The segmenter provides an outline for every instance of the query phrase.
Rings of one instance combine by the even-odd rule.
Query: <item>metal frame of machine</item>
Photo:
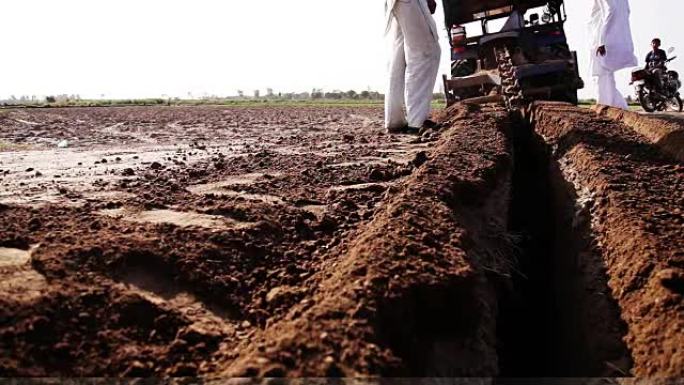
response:
[[[577,103],[577,89],[582,89],[583,83],[578,73],[576,53],[569,50],[564,30],[564,24],[567,18],[564,1],[557,0],[443,0],[446,26],[451,37],[454,25],[463,30],[463,25],[480,26],[482,35],[465,37],[457,43],[451,38],[452,77],[443,77],[447,105],[466,99],[487,100],[503,100],[511,107],[536,99],[562,100]],[[493,20],[511,16],[515,10],[541,8],[545,7],[543,16],[534,13],[526,23],[521,15],[521,28],[499,32],[489,32],[489,23]],[[463,63],[470,65],[463,71]]]

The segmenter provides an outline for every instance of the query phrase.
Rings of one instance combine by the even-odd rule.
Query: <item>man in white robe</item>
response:
[[[591,42],[590,63],[591,73],[596,79],[598,90],[598,104],[606,105],[624,109],[628,108],[625,99],[616,87],[615,72],[622,69],[638,66],[638,60],[635,55],[630,24],[630,9],[628,0],[594,0],[589,26]]]
[[[385,127],[390,133],[407,132],[416,132],[431,123],[429,119],[432,97],[439,67],[440,57],[439,35],[433,16],[436,6],[435,0],[386,0],[386,33],[389,39],[390,49],[389,77],[385,100]]]

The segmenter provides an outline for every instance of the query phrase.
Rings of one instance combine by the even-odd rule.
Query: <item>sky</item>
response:
[[[108,0],[4,0],[0,9],[3,17],[0,26],[0,99],[11,96],[34,95],[77,94],[85,98],[134,98],[172,96],[191,97],[236,95],[239,89],[249,96],[256,89],[272,88],[277,92],[302,92],[317,88],[328,90],[383,90],[387,69],[384,30],[384,2],[380,0]],[[633,34],[638,57],[643,61],[653,37],[662,37],[664,49],[673,46],[684,56],[684,35],[680,28],[684,7],[683,0],[631,0]],[[593,97],[596,90],[587,72],[589,51],[586,22],[589,16],[592,0],[566,0],[569,19],[566,28],[571,46],[579,52],[581,71],[587,86],[579,95],[584,98]],[[443,35],[441,42],[443,49],[441,73],[447,73],[449,66],[448,44],[440,3],[436,18]],[[633,92],[628,84],[629,70],[618,75],[619,88],[626,94]],[[684,70],[684,57],[681,62],[674,62],[671,68]]]

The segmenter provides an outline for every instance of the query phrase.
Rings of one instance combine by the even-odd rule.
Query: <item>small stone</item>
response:
[[[42,223],[39,218],[35,217],[31,219],[28,224],[28,229],[31,231],[35,231],[40,229],[42,225]]]
[[[427,154],[425,151],[419,151],[415,156],[412,162],[415,167],[419,167],[425,163],[428,159]]]
[[[127,168],[123,170],[121,175],[124,176],[131,176],[135,175],[135,173],[133,169],[131,168]]]
[[[380,170],[376,168],[373,168],[370,172],[368,178],[373,181],[378,181],[384,179],[385,176],[383,172]]]
[[[252,326],[250,321],[246,320],[242,322],[241,325],[242,328],[250,328]]]
[[[150,166],[151,169],[156,170],[163,168],[161,164],[157,162],[153,162]]]
[[[269,303],[273,302],[273,301],[279,297],[282,291],[283,290],[279,287],[278,287],[271,289],[266,296],[266,302]]]
[[[672,292],[682,295],[684,294],[684,274],[683,270],[670,268],[668,269],[664,269],[657,273],[657,278],[663,286]]]

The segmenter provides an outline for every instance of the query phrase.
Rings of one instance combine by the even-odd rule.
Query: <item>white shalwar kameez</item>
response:
[[[590,66],[592,76],[596,78],[598,89],[598,104],[606,105],[624,109],[628,108],[626,101],[617,88],[614,73],[619,70],[636,66],[639,64],[634,52],[634,47],[630,25],[630,9],[628,0],[594,0],[589,26],[591,39]],[[605,57],[596,53],[600,46],[605,46],[606,52]]]
[[[386,0],[386,32],[390,45],[389,80],[386,92],[385,103],[385,127],[391,131],[407,126],[420,128],[429,116],[431,107],[431,102],[440,61],[440,51],[438,31],[426,0]],[[402,109],[406,106],[406,116]]]

